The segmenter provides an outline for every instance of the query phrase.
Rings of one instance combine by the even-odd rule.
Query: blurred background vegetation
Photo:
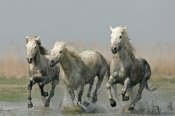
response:
[[[139,57],[144,58],[148,61],[151,66],[153,76],[154,75],[159,75],[166,78],[169,77],[173,77],[175,74],[175,56],[174,52],[175,48],[173,45],[163,45],[157,44],[153,46],[143,47],[144,46],[138,44],[137,47],[135,44],[136,57]],[[21,78],[19,77],[24,77],[28,76],[28,66],[27,62],[25,58],[25,47],[24,49],[20,48],[19,47],[14,45],[15,46],[10,47],[2,52],[0,58],[0,75],[8,78],[12,77],[16,77]],[[67,42],[68,45],[76,51],[79,52],[86,50],[92,50],[101,52],[110,62],[112,58],[112,54],[110,50],[110,45],[102,45],[96,42],[92,43],[84,43],[80,41],[75,41],[73,42]],[[45,47],[50,51],[47,46]],[[45,42],[44,45],[47,45]],[[50,49],[52,48],[51,46]]]

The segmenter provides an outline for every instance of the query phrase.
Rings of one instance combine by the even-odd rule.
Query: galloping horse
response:
[[[41,91],[41,96],[47,97],[48,96],[48,92],[45,92],[44,89],[44,85],[50,82],[52,83],[49,97],[48,98],[45,103],[45,107],[49,107],[49,104],[51,99],[54,95],[54,90],[59,80],[59,66],[55,65],[54,67],[50,67],[48,58],[46,57],[48,54],[47,50],[42,46],[41,47],[41,42],[39,38],[40,37],[32,36],[26,36],[26,44],[27,42],[26,48],[27,56],[27,60],[29,64],[29,71],[30,81],[28,87],[28,100],[29,100],[28,104],[28,108],[32,108],[33,107],[31,95],[32,86],[36,83],[38,83],[38,85]]]
[[[67,88],[65,89],[69,92],[72,101],[74,104],[75,98],[74,90],[78,90],[78,97],[76,102],[79,103],[81,103],[82,95],[83,95],[84,87],[85,84],[89,84],[89,88],[88,92],[87,97],[90,97],[91,92],[94,80],[94,79],[97,75],[98,79],[98,82],[97,82],[95,90],[93,94],[92,101],[92,102],[96,102],[97,100],[97,92],[100,87],[102,82],[105,75],[109,70],[109,65],[105,59],[100,53],[91,51],[85,51],[79,54],[78,54],[71,50],[67,48],[64,42],[56,42],[52,50],[51,51],[50,61],[50,65],[53,66],[58,63],[60,63],[61,71],[60,75],[64,82]]]
[[[132,92],[127,90],[132,90],[132,89],[136,84],[140,84],[139,87],[138,92],[134,100],[132,101],[131,102],[128,109],[130,110],[134,110],[134,107],[136,103],[140,100],[142,95],[142,91],[143,91],[145,87],[148,90],[152,91],[158,88],[159,87],[155,87],[151,90],[152,89],[149,89],[147,82],[150,79],[151,75],[151,70],[150,66],[146,60],[144,59],[139,59],[135,58],[134,51],[134,49],[129,40],[131,39],[129,39],[126,27],[117,27],[113,29],[114,28],[110,27],[111,33],[112,31],[111,38],[111,50],[113,54],[113,57],[110,68],[110,78],[107,84],[107,88],[109,93],[109,97],[110,103],[112,107],[115,107],[116,102],[114,100],[111,93],[111,86],[118,83],[123,84],[124,86],[122,90],[122,100],[125,101],[129,100],[129,95],[126,95],[126,92],[130,92],[130,93]]]

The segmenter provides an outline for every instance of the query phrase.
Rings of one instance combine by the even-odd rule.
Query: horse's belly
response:
[[[64,78],[64,80],[63,78],[64,82],[68,88],[76,90],[78,88],[83,84],[84,84],[84,79],[79,78],[75,76],[75,77]]]

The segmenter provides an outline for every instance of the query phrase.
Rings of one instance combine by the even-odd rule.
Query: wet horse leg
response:
[[[41,86],[45,86],[43,85],[47,84],[53,80],[54,79],[51,79],[46,76],[42,78],[44,79],[38,84]]]
[[[78,95],[77,104],[81,104],[83,92],[84,92],[84,85],[82,85],[78,90]]]
[[[130,110],[134,110],[134,107],[137,102],[141,99],[142,93],[146,85],[145,81],[146,82],[147,81],[142,80],[142,82],[140,83],[138,92],[135,99],[130,103],[132,104],[130,104],[128,109]]]
[[[117,100],[118,102],[119,100],[119,98],[117,92],[117,85],[115,84],[113,84],[112,87],[114,93]]]
[[[74,103],[75,97],[75,95],[74,90],[70,89],[68,89],[68,90],[72,103]]]
[[[129,96],[131,101],[132,99],[133,101],[133,87],[129,87],[128,90]]]
[[[126,78],[124,82],[124,86],[122,90],[122,100],[124,101],[128,101],[129,100],[129,96],[127,95],[126,97],[126,93],[130,85],[130,78]]]
[[[54,96],[54,92],[57,82],[57,80],[53,80],[52,83],[52,84],[49,97],[48,98],[45,103],[45,107],[49,107],[50,101],[53,96]]]
[[[45,92],[44,89],[44,85],[38,84],[39,87],[41,92],[41,96],[47,97],[48,96],[48,92]]]
[[[99,75],[98,78],[98,82],[97,82],[95,90],[93,94],[92,101],[94,103],[98,102],[97,101],[97,94],[98,90],[101,86],[101,84],[103,80],[104,75]]]
[[[36,82],[32,79],[34,78],[30,78],[30,80],[28,86],[28,108],[32,108],[33,107],[31,94],[32,88],[32,87]]]
[[[115,107],[116,106],[116,102],[113,98],[111,90],[111,87],[115,84],[116,80],[113,76],[110,76],[109,80],[106,85],[108,92],[110,103],[111,107]]]
[[[94,79],[93,80],[93,81],[89,83],[89,87],[87,95],[88,100],[91,96],[91,93],[93,85]]]

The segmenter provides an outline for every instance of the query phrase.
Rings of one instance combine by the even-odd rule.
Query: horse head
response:
[[[111,50],[113,54],[115,54],[119,51],[124,47],[124,39],[125,39],[127,35],[127,31],[126,27],[121,27],[121,26],[114,28],[113,29],[110,25],[110,29],[112,33],[111,34]]]
[[[30,65],[33,61],[36,55],[39,50],[39,45],[41,45],[41,43],[39,37],[35,36],[26,36],[26,45],[27,59],[27,60]]]
[[[61,41],[62,42],[56,42],[52,50],[51,51],[50,58],[49,56],[50,66],[54,67],[53,66],[58,63],[63,59],[65,51],[65,43]]]

